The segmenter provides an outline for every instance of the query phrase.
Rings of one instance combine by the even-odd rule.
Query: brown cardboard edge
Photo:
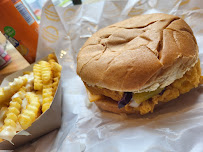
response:
[[[61,108],[61,93],[62,95],[61,88],[61,79],[60,81],[57,90],[55,94],[54,99],[52,103],[50,108],[44,113],[27,129],[25,131],[29,132],[32,135],[27,136],[23,135],[17,135],[22,132],[20,132],[15,136],[14,137],[12,141],[14,144],[14,145],[7,141],[4,141],[0,143],[0,150],[12,150],[29,142],[37,138],[50,132],[55,129],[59,128],[61,125],[61,113],[62,115]],[[32,65],[22,70],[17,72],[19,74],[34,66]],[[47,56],[46,58],[40,59],[43,60],[47,60]],[[37,62],[39,62],[38,60]]]

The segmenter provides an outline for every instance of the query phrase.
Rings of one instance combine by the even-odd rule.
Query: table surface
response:
[[[11,62],[4,68],[0,70],[0,85],[4,77],[6,77],[8,75],[17,71],[25,68],[29,66],[30,65],[18,51],[14,48],[9,48],[7,51],[7,52],[11,57]]]

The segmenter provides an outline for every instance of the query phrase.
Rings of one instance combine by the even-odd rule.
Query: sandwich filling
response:
[[[153,112],[155,105],[156,105],[160,102],[167,102],[178,97],[181,94],[188,92],[192,89],[198,87],[202,78],[201,76],[200,61],[198,61],[195,66],[185,73],[183,77],[174,81],[173,83],[168,86],[164,88],[158,88],[157,90],[149,92],[136,93],[128,92],[121,92],[109,90],[108,89],[94,86],[90,86],[85,83],[86,87],[88,91],[89,100],[92,102],[109,97],[115,101],[116,102],[118,102],[118,108],[125,108],[126,111],[138,111],[141,115],[146,114],[150,112]]]

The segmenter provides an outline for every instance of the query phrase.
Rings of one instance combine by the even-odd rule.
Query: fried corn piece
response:
[[[56,62],[56,58],[52,53],[52,56],[48,57],[49,63],[50,63],[53,74],[53,97],[55,94],[56,90],[58,86],[58,85],[61,75],[62,66]]]
[[[38,96],[40,103],[41,105],[43,100],[42,94],[42,91],[37,91],[36,94]]]
[[[40,108],[40,104],[38,96],[34,93],[32,92],[28,92],[30,93],[26,93],[26,98],[28,102],[28,103],[26,107],[26,109],[23,109],[21,114],[18,117],[19,122],[21,126],[24,130],[31,126],[31,125],[36,119],[38,115],[38,112]]]
[[[49,62],[44,61],[43,63],[46,62],[47,65],[48,63],[50,68],[50,75],[49,73],[50,79],[48,82],[44,81],[43,82],[42,99],[43,97],[42,104],[42,110],[43,114],[47,109],[49,109],[51,104],[53,100],[53,72],[51,68],[51,62]],[[49,55],[50,60],[52,60],[52,62],[55,62],[55,60],[51,58],[54,58],[54,56]]]
[[[3,122],[6,117],[6,114],[8,110],[8,107],[2,107],[0,111],[0,122]]]
[[[42,111],[43,113],[50,108],[50,106],[53,100],[53,93],[52,82],[51,80],[48,84],[44,84],[43,86],[43,90],[42,94],[43,98],[42,105]]]
[[[4,100],[2,99],[6,97],[4,97],[5,95],[4,90],[5,89],[0,87],[0,102],[1,102]],[[1,100],[2,100],[2,101],[1,101]]]
[[[48,62],[50,63],[52,70],[53,71],[57,72],[61,72],[62,67],[59,63],[58,65],[56,57],[54,54],[49,54],[48,58]]]
[[[41,114],[42,112],[41,108],[42,109],[41,107],[43,99],[42,95],[42,91],[39,91],[35,92],[39,99],[40,103],[40,110],[38,112],[37,116],[38,118]]]
[[[41,69],[42,71],[41,66],[40,64],[36,64],[33,66],[34,80],[34,90],[42,90],[43,85],[42,80],[42,74]]]
[[[12,96],[11,99],[15,99],[14,98],[18,97],[23,100],[25,98],[26,90],[26,89],[23,85],[23,87],[19,89],[19,91]]]
[[[60,71],[56,71],[54,72],[53,85],[53,95],[55,95],[56,90],[58,86],[61,75],[61,69]]]
[[[49,54],[48,56],[48,60],[54,59],[53,60],[57,61],[56,56],[53,54]]]
[[[6,118],[4,120],[4,124],[1,129],[0,134],[0,138],[10,141],[12,140],[13,136],[15,136],[16,132],[16,129],[18,120],[18,116],[20,112],[22,101],[23,100],[19,97],[15,97],[17,98],[13,98],[9,105],[8,110],[6,114]]]
[[[52,66],[53,71],[57,73],[54,73],[54,77],[60,77],[61,75],[62,66],[59,64],[55,62],[54,62]]]
[[[51,81],[52,77],[51,76],[52,74],[51,69],[51,65],[46,61],[40,61],[39,63],[41,66],[41,71],[42,79],[43,83],[49,83],[47,82]]]
[[[15,99],[14,97],[10,103],[10,105],[7,112],[6,117],[4,121],[4,125],[3,127],[9,126],[16,127],[17,117],[20,112],[21,105],[22,103],[22,99],[20,97],[16,97]]]
[[[0,142],[2,142],[4,140],[0,138]]]
[[[57,89],[59,82],[60,78],[56,77],[55,79],[54,77],[53,88],[53,94],[54,96]]]
[[[1,88],[0,89],[0,103],[5,102],[9,102],[10,98],[17,92],[18,92],[18,91],[21,87],[26,85],[27,81],[28,80],[26,76],[21,76],[19,77],[14,79],[14,81],[9,83],[9,85],[5,87]]]
[[[19,91],[26,93],[26,87],[24,86],[20,88]]]
[[[42,113],[41,110],[39,110],[36,116],[37,119]]]

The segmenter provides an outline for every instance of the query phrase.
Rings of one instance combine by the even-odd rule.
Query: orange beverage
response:
[[[21,0],[0,0],[0,30],[5,36],[13,45],[25,58],[29,63],[33,63],[35,61],[36,55],[37,46],[38,38],[38,29],[39,25],[38,24],[34,19],[22,2]]]

